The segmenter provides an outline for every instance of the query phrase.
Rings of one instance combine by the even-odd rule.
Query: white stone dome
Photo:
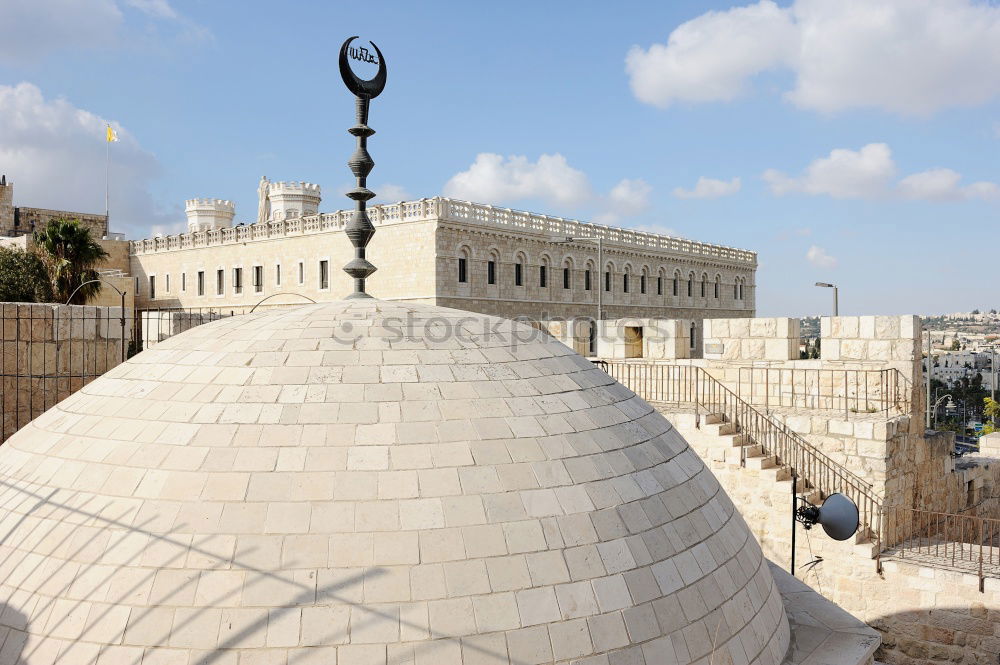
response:
[[[782,602],[758,543],[714,477],[669,422],[638,397],[567,347],[521,323],[425,305],[355,300],[266,311],[212,322],[166,340],[97,379],[25,427],[0,448],[0,600],[0,665],[109,664],[227,665],[504,664],[658,665],[662,663],[780,664],[790,641]]]

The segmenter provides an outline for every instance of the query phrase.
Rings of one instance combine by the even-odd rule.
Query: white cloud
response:
[[[503,156],[495,153],[479,153],[469,169],[456,174],[444,185],[445,196],[484,203],[497,204],[504,202],[537,199],[548,203],[569,206],[579,206],[592,198],[591,186],[585,174],[569,165],[561,154],[542,154],[536,162],[530,162],[526,156],[510,156],[505,160]]]
[[[813,160],[802,176],[792,177],[774,169],[766,170],[761,177],[770,185],[773,194],[780,196],[790,193],[802,193],[814,195],[825,195],[841,199],[870,199],[896,197],[914,200],[947,201],[974,200],[1000,200],[1000,184],[982,181],[961,185],[961,174],[951,169],[937,168],[909,175],[893,183],[897,168],[890,149],[885,143],[872,143],[856,151],[848,149],[833,149],[828,157]]]
[[[603,224],[616,224],[623,218],[641,214],[649,209],[652,187],[645,181],[641,179],[623,179],[615,186],[603,200],[604,211],[596,215],[593,221]]]
[[[21,62],[33,61],[55,51],[116,48],[131,39],[133,44],[148,46],[157,24],[166,26],[171,33],[188,42],[207,39],[212,35],[207,29],[178,14],[167,0],[29,0],[1,0],[0,5],[0,58]],[[135,10],[147,20],[147,28],[132,31],[142,37],[131,38],[127,30],[128,13],[122,9]]]
[[[905,198],[912,199],[946,201],[977,199],[992,200],[1000,198],[1000,187],[996,183],[986,182],[978,182],[965,186],[960,185],[962,175],[953,170],[945,168],[936,168],[904,177],[898,184],[899,193]]]
[[[714,179],[701,176],[697,181],[695,187],[691,190],[686,190],[680,187],[674,189],[673,194],[675,197],[683,199],[713,199],[733,195],[740,191],[741,187],[741,178],[735,177],[729,181]]]
[[[633,93],[641,101],[665,108],[675,102],[730,101],[744,92],[753,76],[769,70],[791,71],[795,82],[784,96],[798,107],[827,112],[860,107],[872,107],[905,114],[925,114],[947,107],[980,105],[1000,95],[1000,79],[994,74],[1000,67],[1000,7],[967,0],[797,0],[783,9],[770,0],[762,0],[756,4],[704,14],[677,27],[663,44],[631,48],[625,61]]]
[[[771,168],[763,173],[763,179],[769,184],[773,194],[780,195],[796,192],[811,194],[823,194],[842,199],[873,198],[884,194],[896,170],[889,147],[884,142],[865,145],[859,152],[847,149],[835,149],[826,157],[813,161],[802,176],[791,177]]]
[[[63,99],[45,99],[40,89],[31,83],[22,83],[15,86],[0,86],[0,162],[9,180],[15,183],[15,205],[95,213],[104,212],[105,176],[105,127],[108,120],[78,107]],[[170,214],[157,210],[150,192],[149,183],[159,174],[159,164],[154,156],[142,148],[128,130],[112,121],[120,140],[111,145],[110,192],[111,230],[142,236],[150,226],[175,223],[184,217],[178,205]]]
[[[378,203],[393,203],[410,200],[412,195],[402,186],[388,183],[384,183],[374,188],[377,196],[372,200]]]
[[[806,254],[806,257],[810,263],[817,267],[827,269],[832,269],[837,267],[838,262],[836,258],[827,254],[826,250],[821,247],[816,245],[811,245]]]

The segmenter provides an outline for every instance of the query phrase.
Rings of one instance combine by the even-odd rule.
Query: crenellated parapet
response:
[[[305,216],[317,214],[321,200],[321,188],[318,184],[303,182],[280,181],[268,183],[268,197],[270,201],[270,214],[269,221],[277,221],[289,219],[296,219]]]
[[[214,198],[196,198],[185,201],[185,212],[187,217],[189,233],[214,230],[231,227],[235,212],[235,205],[232,201]]]

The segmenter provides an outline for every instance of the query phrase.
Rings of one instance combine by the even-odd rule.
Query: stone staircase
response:
[[[752,441],[747,434],[738,432],[736,426],[720,413],[697,413],[692,409],[684,409],[673,406],[661,407],[662,411],[710,468],[726,467],[739,470],[763,484],[770,485],[773,492],[791,497],[792,487],[791,469],[780,463],[776,456],[766,454],[761,446]],[[870,560],[877,555],[877,543],[870,528],[861,528],[854,538],[854,552]],[[819,506],[826,497],[822,491],[799,478],[797,495],[800,499]]]

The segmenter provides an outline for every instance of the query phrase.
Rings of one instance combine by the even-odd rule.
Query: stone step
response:
[[[790,479],[791,475],[789,470],[783,466],[777,466],[761,470],[761,477],[774,482]]]
[[[726,422],[710,423],[702,422],[701,429],[704,433],[719,436],[735,433],[735,427],[732,423]]]
[[[746,468],[753,469],[769,469],[777,466],[777,462],[775,456],[757,456],[755,457],[749,457],[745,460]]]
[[[724,414],[716,413],[710,413],[704,415],[703,423],[708,424],[715,424],[725,422],[725,418]]]
[[[736,447],[744,446],[750,443],[749,438],[746,434],[740,433],[732,433],[728,434],[718,436],[721,445]]]

